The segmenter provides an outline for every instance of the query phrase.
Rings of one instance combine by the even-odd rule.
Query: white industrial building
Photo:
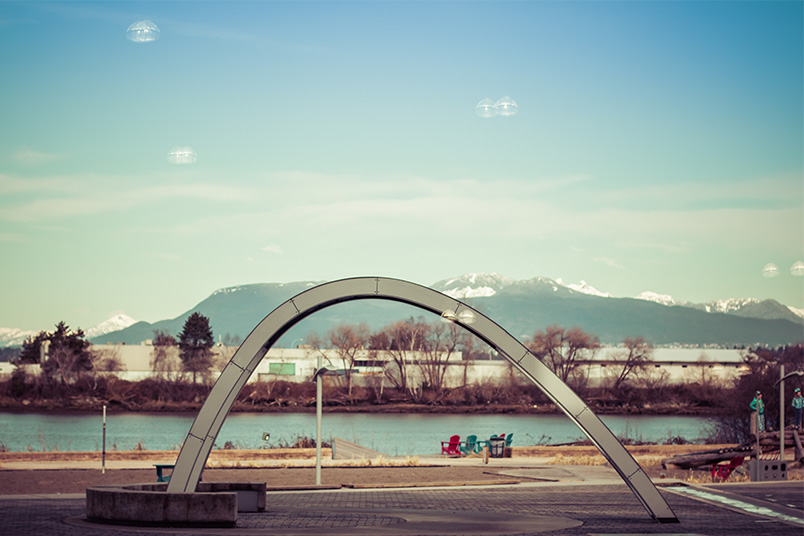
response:
[[[706,380],[730,380],[748,370],[742,361],[742,351],[735,349],[656,348],[644,373],[656,378],[661,377],[667,383],[682,383]],[[324,368],[333,369],[348,369],[349,365],[339,358],[336,350],[331,349],[319,351],[309,346],[302,346],[292,349],[272,348],[261,361],[250,381],[263,381],[280,380],[296,382],[311,381],[321,355]],[[439,360],[447,369],[444,376],[445,387],[456,387],[479,382],[504,380],[520,377],[505,360],[465,360],[459,351],[448,356],[442,355]],[[146,342],[139,345],[93,345],[92,350],[108,363],[119,363],[120,366],[111,366],[109,372],[123,379],[135,381],[160,375],[153,370],[154,346]],[[579,372],[585,375],[589,386],[598,386],[607,379],[618,374],[621,366],[616,354],[623,352],[622,348],[605,347],[599,350],[591,360],[580,361]],[[354,382],[359,384],[368,380],[376,381],[386,373],[395,374],[396,365],[390,355],[384,352],[363,350],[357,354],[352,372]],[[404,354],[409,386],[416,387],[423,382],[422,363],[426,359],[423,354],[411,352]],[[236,351],[237,347],[215,346],[213,350],[215,357],[213,379]],[[180,365],[177,347],[170,348],[169,362],[161,375],[176,378]],[[14,367],[7,363],[0,363],[0,374],[10,374]],[[29,372],[35,374],[38,367],[28,366]]]

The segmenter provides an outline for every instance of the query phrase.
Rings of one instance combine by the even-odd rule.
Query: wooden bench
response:
[[[170,469],[172,475],[172,471],[176,464],[154,464],[156,470],[157,478],[157,482],[169,482],[171,476],[170,474],[166,475],[162,472],[166,469]]]

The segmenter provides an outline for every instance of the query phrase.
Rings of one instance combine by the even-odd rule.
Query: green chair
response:
[[[477,435],[467,435],[465,443],[461,448],[462,455],[466,456],[477,452]]]

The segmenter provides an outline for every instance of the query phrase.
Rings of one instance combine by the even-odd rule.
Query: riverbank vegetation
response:
[[[104,405],[129,411],[164,412],[198,411],[211,389],[210,385],[181,380],[147,379],[135,382],[120,379],[112,375],[81,379],[67,386],[38,381],[18,373],[11,379],[0,383],[0,410],[99,410]],[[369,388],[353,385],[351,396],[346,388],[326,377],[323,392],[324,411],[407,413],[555,413],[559,410],[537,387],[515,383],[503,385],[490,381],[447,390],[437,398],[425,393],[415,398],[395,388],[386,388],[381,399]],[[588,388],[586,400],[598,413],[701,415],[714,414],[718,409],[717,396],[706,394],[690,385],[666,386],[661,393],[665,400],[654,400],[651,392],[644,388],[631,388],[623,400],[614,396],[604,388]],[[315,384],[273,380],[249,383],[243,389],[233,407],[233,412],[276,412],[287,411],[312,412],[315,408]]]
[[[444,380],[450,354],[460,351],[465,360],[494,358],[490,350],[455,323],[428,324],[421,319],[409,318],[372,333],[365,326],[339,325],[322,337],[314,335],[307,340],[314,352],[333,348],[347,368],[337,376],[323,376],[323,403],[326,411],[418,413],[549,413],[559,411],[545,393],[509,366],[507,375],[448,387]],[[600,346],[597,338],[578,329],[550,326],[526,340],[527,348],[600,414],[712,415],[718,418],[713,440],[737,444],[749,436],[749,403],[758,389],[765,393],[766,421],[771,427],[778,426],[779,412],[779,387],[774,387],[782,364],[788,372],[799,370],[804,362],[804,344],[773,349],[760,348],[743,350],[743,364],[747,372],[729,381],[703,367],[680,383],[672,383],[652,369],[652,345],[640,337],[626,338],[607,378],[592,386],[580,363],[590,360]],[[138,381],[121,380],[115,372],[123,369],[113,355],[93,354],[81,331],[74,332],[61,322],[52,333],[44,332],[24,343],[10,378],[0,382],[0,410],[98,410],[104,406],[131,411],[198,411],[212,388],[212,372],[226,364],[211,360],[212,333],[206,318],[195,313],[177,339],[166,333],[155,333],[151,377]],[[233,406],[235,412],[315,411],[315,384],[310,381],[298,382],[284,381],[279,376],[246,384]],[[355,380],[358,348],[390,355],[382,372]],[[789,405],[795,387],[801,386],[802,378],[798,375],[785,383],[785,399]],[[419,357],[413,365],[418,381],[408,377],[411,366],[404,352],[416,352]],[[38,365],[39,374],[30,374],[27,365]]]

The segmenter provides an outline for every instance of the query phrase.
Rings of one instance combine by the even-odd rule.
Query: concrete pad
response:
[[[264,510],[266,505],[266,486],[264,482],[201,482],[196,493],[169,493],[165,491],[166,483],[135,484],[123,486],[102,486],[86,488],[86,518],[94,522],[126,525],[181,526],[198,526],[235,527],[239,512],[256,512]]]
[[[332,536],[413,536],[467,536],[471,535],[498,536],[526,533],[531,534],[576,528],[582,525],[581,521],[560,517],[487,512],[420,509],[332,508],[268,510],[257,519],[252,518],[248,527],[227,528],[226,533],[235,536],[243,535]],[[218,530],[195,527],[191,529],[171,528],[169,533],[202,535],[219,533]],[[83,527],[97,527],[80,518],[73,517],[65,520],[68,525]],[[122,531],[141,531],[142,527],[129,527],[117,526],[113,528]]]
[[[86,517],[99,523],[105,523],[139,525],[191,525],[225,527],[234,527],[237,520],[237,494],[233,492],[229,493],[192,493],[168,494],[164,492],[145,491],[117,488],[98,488],[87,488],[86,495]]]
[[[669,487],[663,488],[668,491],[693,498],[700,501],[737,512],[746,513],[751,515],[779,521],[800,528],[804,528],[804,512],[742,495],[733,494],[709,487],[694,485],[685,485],[683,486]]]
[[[488,473],[511,477],[553,482],[580,481],[591,481],[602,482],[606,481],[621,482],[622,480],[613,468],[602,466],[582,466],[560,465],[545,465],[540,466],[513,468],[490,468]]]

